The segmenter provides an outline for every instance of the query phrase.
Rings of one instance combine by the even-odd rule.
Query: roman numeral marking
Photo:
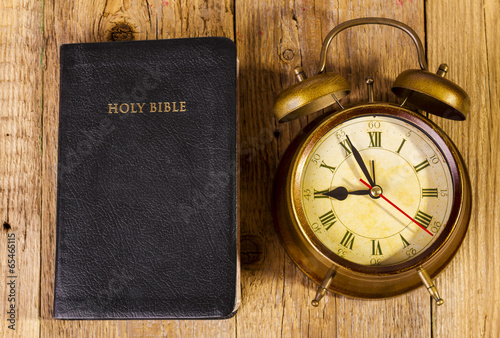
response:
[[[326,190],[320,191],[314,190],[314,199],[321,198],[328,198],[328,196],[323,194],[329,191],[328,190],[327,188]]]
[[[347,139],[344,140],[339,143],[344,149],[345,153],[345,157],[349,156],[352,152],[351,147],[351,145]]]
[[[403,146],[406,141],[406,139],[403,139],[397,151],[395,151],[399,154]]]
[[[415,218],[416,221],[427,229],[430,224],[433,217],[430,215],[426,214],[426,213],[419,210],[416,215]]]
[[[411,244],[400,234],[400,237],[403,243],[403,247],[405,248]]]
[[[382,132],[367,132],[369,133],[370,141],[369,147],[381,147],[381,136]]]
[[[431,166],[430,165],[427,159],[415,166],[414,167],[417,172],[418,172],[426,168],[427,167]]]
[[[355,237],[351,232],[347,231],[346,232],[340,243],[343,246],[352,250]]]
[[[377,240],[372,240],[372,255],[383,255],[380,244],[381,243]]]
[[[422,192],[422,197],[438,197],[438,189],[436,188],[424,189],[423,187]]]
[[[324,163],[326,162],[322,161],[322,164],[321,162],[320,167],[326,168],[330,170],[333,173],[334,172],[336,168],[332,166],[330,166]]]
[[[325,228],[325,230],[329,230],[336,222],[336,217],[333,212],[331,210],[319,217],[319,219],[322,224]]]

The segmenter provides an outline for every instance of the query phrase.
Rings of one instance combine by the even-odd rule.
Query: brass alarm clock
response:
[[[440,128],[411,106],[442,117],[454,120],[464,120],[470,109],[470,100],[462,89],[445,78],[448,67],[442,64],[436,74],[428,72],[422,44],[416,33],[402,22],[384,18],[363,18],[344,22],[330,32],[323,43],[318,74],[308,79],[299,66],[295,70],[298,83],[283,91],[276,99],[274,113],[280,122],[290,121],[335,104],[339,109],[312,122],[300,136],[292,142],[279,166],[275,182],[273,209],[276,229],[289,256],[306,275],[320,286],[312,304],[316,306],[327,290],[349,296],[365,298],[378,298],[395,296],[425,285],[439,306],[443,302],[432,280],[450,262],[464,239],[471,215],[471,188],[467,170],[459,151],[450,139]],[[340,74],[325,72],[327,50],[333,38],[344,29],[363,24],[389,25],[404,30],[415,43],[421,69],[403,71],[395,81],[391,91],[403,100],[401,105],[373,101],[373,79],[367,79],[369,101],[344,107],[339,101],[351,91],[347,82]]]

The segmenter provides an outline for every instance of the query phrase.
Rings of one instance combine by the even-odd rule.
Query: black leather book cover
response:
[[[61,53],[56,263],[54,317],[64,319],[226,318],[236,311],[239,301],[239,275],[237,239],[237,134],[236,50],[233,42],[225,38],[194,38],[166,40],[62,45]]]

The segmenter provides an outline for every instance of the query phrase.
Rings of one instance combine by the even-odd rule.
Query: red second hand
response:
[[[430,235],[433,236],[433,234],[420,224],[414,219],[397,206],[389,200],[382,194],[380,194],[380,198],[381,197],[387,202],[394,207],[412,221],[420,227],[426,232]],[[362,179],[360,179],[361,182],[370,189],[372,189],[372,187]]]

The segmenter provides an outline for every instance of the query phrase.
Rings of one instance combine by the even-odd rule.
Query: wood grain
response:
[[[478,3],[473,4],[469,1],[444,1],[429,3],[427,10],[429,62],[431,68],[435,70],[442,61],[450,65],[450,78],[463,86],[470,96],[472,103],[471,112],[466,122],[456,123],[435,119],[456,143],[466,162],[470,175],[473,191],[472,216],[467,236],[456,257],[438,280],[442,296],[448,304],[439,308],[433,307],[433,332],[438,336],[498,337],[500,333],[499,322],[500,286],[500,266],[498,257],[500,253],[500,233],[494,229],[500,220],[500,215],[498,210],[500,193],[497,175],[500,169],[497,146],[500,140],[499,118],[498,114],[500,93],[498,85],[500,50],[495,40],[499,38],[498,25],[500,7],[497,1],[486,1],[483,6]],[[460,16],[450,15],[449,8],[462,14]]]
[[[11,225],[11,230],[1,229],[0,270],[3,278],[0,287],[0,336],[15,335],[24,337],[87,336],[133,337],[188,336],[254,337],[335,336],[476,336],[500,337],[500,234],[499,230],[500,164],[497,148],[500,141],[500,52],[498,27],[500,6],[497,0],[453,1],[395,0],[391,1],[303,0],[279,1],[130,0],[20,1],[7,0],[0,4],[0,100],[0,199],[1,222]],[[242,304],[235,318],[222,321],[57,321],[52,319],[55,248],[55,225],[59,74],[59,48],[62,43],[210,36],[227,36],[236,42],[240,62],[239,97],[242,289]],[[285,124],[277,124],[272,113],[274,98],[283,89],[294,83],[293,68],[302,65],[309,77],[317,71],[322,40],[335,25],[351,18],[377,16],[397,19],[414,28],[428,47],[427,56],[432,71],[443,61],[450,65],[449,78],[461,85],[471,96],[472,110],[467,122],[453,122],[432,118],[454,139],[468,166],[474,191],[473,214],[468,234],[454,261],[437,279],[436,283],[446,303],[437,309],[423,288],[393,299],[373,301],[359,300],[329,294],[319,308],[309,306],[317,288],[293,264],[284,251],[274,230],[271,214],[271,191],[277,165],[287,146],[304,126],[322,113]],[[391,83],[402,70],[418,67],[415,49],[408,36],[390,27],[360,26],[341,33],[330,46],[327,69],[342,73],[351,84],[352,92],[343,102],[355,102],[368,99],[364,79],[369,75],[375,78],[375,99],[393,102],[397,100],[390,92]],[[7,237],[9,233],[17,234],[18,310],[16,331],[8,330]]]
[[[42,8],[40,3],[25,1],[7,0],[0,3],[0,175],[0,232],[0,267],[1,271],[0,302],[1,319],[0,324],[0,336],[5,337],[17,335],[27,337],[39,335],[39,325],[38,312],[40,300],[40,263],[41,161],[41,153],[40,140],[42,131],[40,127],[42,94],[41,87],[42,71],[40,65],[40,54],[42,43],[40,23]],[[15,235],[15,252],[10,252],[15,257],[8,257],[7,237]],[[15,306],[16,317],[15,330],[9,329],[9,324],[11,305]],[[14,273],[10,272],[11,264],[7,260],[15,260]],[[16,301],[8,301],[13,295]],[[13,275],[17,278],[7,277]]]

